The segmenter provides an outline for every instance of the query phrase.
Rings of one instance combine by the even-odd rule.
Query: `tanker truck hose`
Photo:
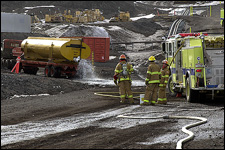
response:
[[[192,127],[200,125],[207,122],[207,119],[202,117],[186,116],[165,116],[149,117],[138,117],[132,116],[118,115],[117,117],[123,118],[136,119],[190,119],[201,120],[201,121],[191,124],[187,125],[183,127],[182,126],[182,131],[187,134],[189,134],[189,136],[185,138],[178,141],[177,144],[176,149],[182,149],[182,143],[186,142],[194,138],[194,136],[193,132],[192,132],[188,130],[187,129]]]

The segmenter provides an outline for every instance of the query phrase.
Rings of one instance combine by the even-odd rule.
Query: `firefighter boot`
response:
[[[143,105],[148,106],[149,104],[149,102],[144,102],[140,105],[145,106]]]
[[[155,106],[156,102],[155,101],[151,101],[150,105]]]

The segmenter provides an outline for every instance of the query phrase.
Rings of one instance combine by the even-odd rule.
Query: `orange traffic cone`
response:
[[[17,60],[17,62],[13,68],[11,72],[13,72],[15,70],[15,71],[17,74],[19,73],[20,60],[21,61],[21,59],[19,55],[16,60]],[[15,69],[16,69],[16,70]]]

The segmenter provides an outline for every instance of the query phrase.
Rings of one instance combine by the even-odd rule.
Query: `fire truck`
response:
[[[220,23],[223,28],[224,26],[224,10],[225,9],[221,8],[220,15]]]
[[[178,96],[176,94],[185,95],[188,102],[203,102],[209,95],[213,99],[216,97],[224,97],[224,35],[210,35],[206,33],[179,33],[179,34],[169,37],[163,41],[161,46],[166,59],[168,60],[170,69],[170,76],[168,80],[168,91],[171,96]]]

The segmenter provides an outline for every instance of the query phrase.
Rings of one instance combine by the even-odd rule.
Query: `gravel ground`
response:
[[[190,129],[195,135],[194,139],[182,145],[184,149],[224,149],[224,100],[218,99],[212,101],[209,96],[204,103],[187,103],[184,97],[176,98],[168,96],[168,105],[158,106],[140,106],[138,97],[135,101],[135,105],[131,105],[127,104],[121,105],[118,97],[105,97],[93,94],[97,92],[118,92],[118,87],[112,84],[100,84],[92,85],[83,82],[79,82],[79,76],[73,80],[61,78],[50,78],[44,77],[42,72],[35,76],[22,73],[16,74],[2,68],[1,69],[1,148],[6,149],[105,149],[175,149],[177,141],[188,136],[181,131],[182,126],[195,122],[196,121],[185,119],[152,119],[134,119],[116,118],[121,114],[130,114],[142,116],[156,116],[165,115],[188,116],[197,116],[207,118],[207,123]],[[118,62],[118,58],[121,53],[121,48],[119,47],[110,51],[110,56],[116,56],[116,58],[106,63],[95,63],[95,71],[98,77],[103,78],[102,82],[108,82],[109,79],[112,80],[114,68]],[[204,31],[222,31],[215,19],[218,13],[211,13],[216,16],[210,18],[202,17],[187,17],[188,26],[192,26],[192,31],[196,32],[201,29]],[[148,50],[144,51],[126,51],[129,61],[140,65],[132,76],[135,81],[139,80],[144,81],[139,75],[146,76],[147,62],[146,64]],[[147,25],[142,21],[134,23],[120,25],[134,31],[142,33]],[[145,86],[133,86],[132,90],[136,92],[145,92]],[[45,96],[13,97],[11,96],[22,95],[49,94]],[[136,25],[144,25],[143,30],[137,29],[135,31]],[[124,39],[115,33],[114,40]],[[213,12],[217,12],[218,6],[212,7]],[[154,24],[151,19],[145,23]],[[162,29],[158,24],[155,30]],[[145,33],[148,35],[155,32],[150,31]],[[160,55],[157,60],[164,59]],[[18,140],[15,142],[9,143],[9,141]],[[6,138],[11,136],[11,140]],[[18,132],[10,132],[14,130]],[[146,55],[140,55],[142,53]]]

